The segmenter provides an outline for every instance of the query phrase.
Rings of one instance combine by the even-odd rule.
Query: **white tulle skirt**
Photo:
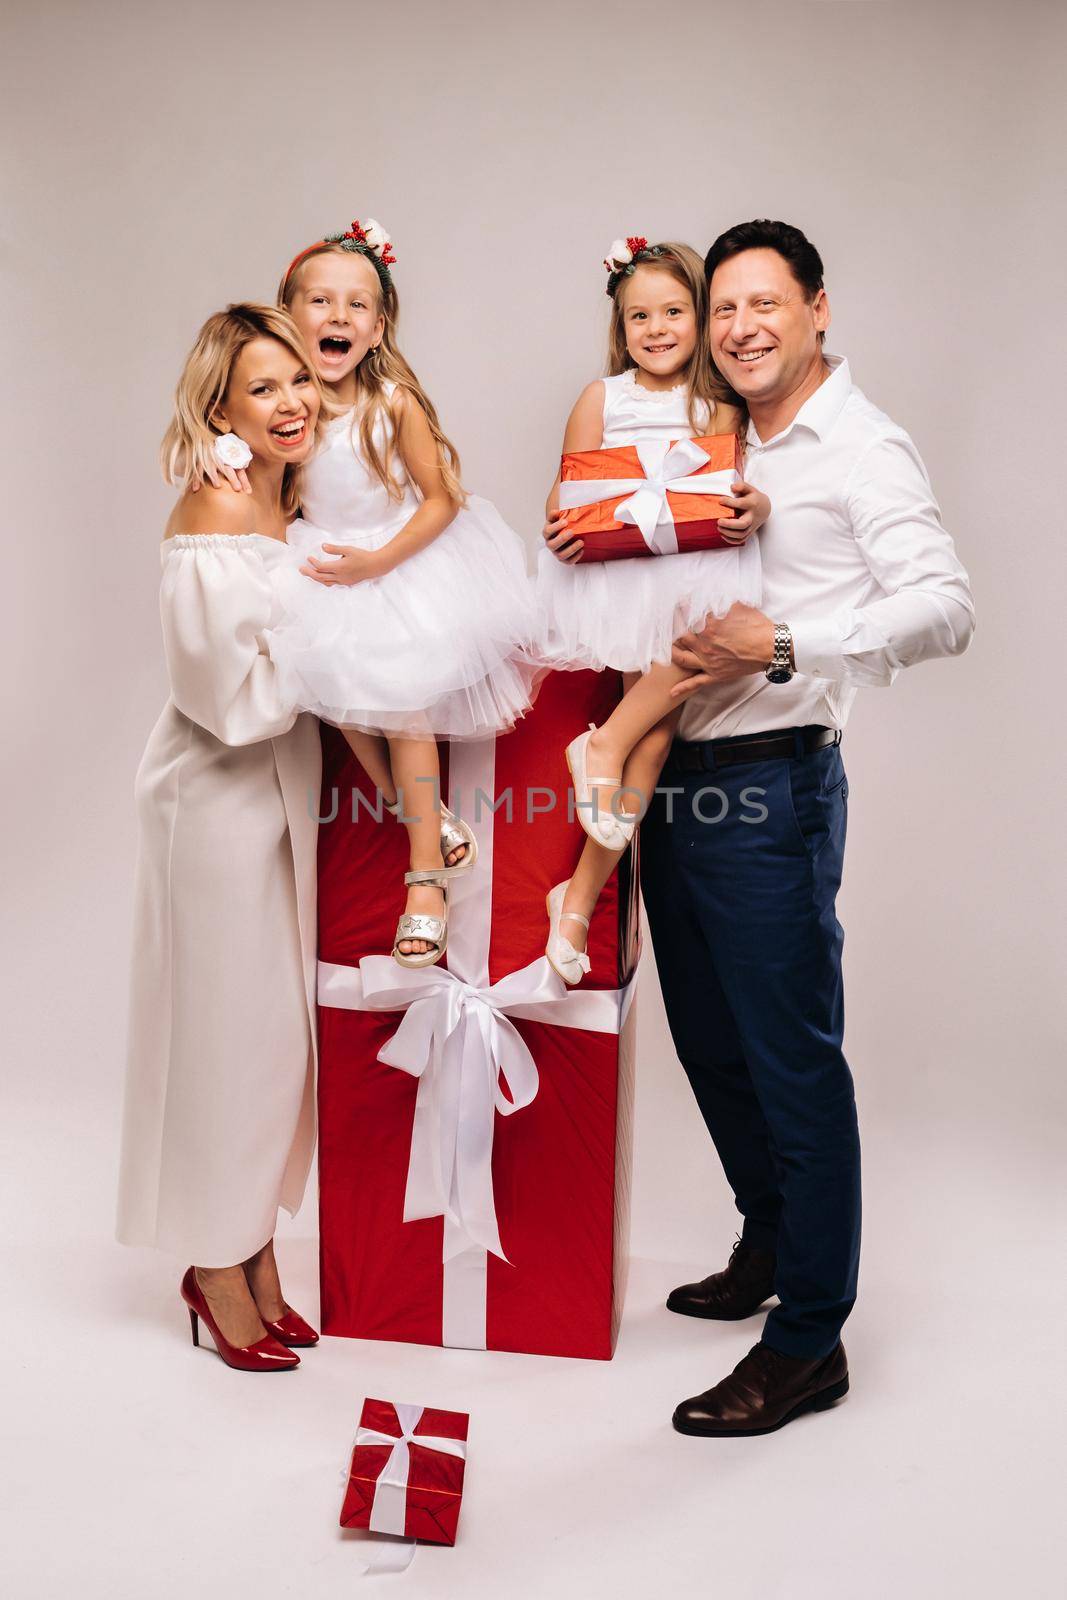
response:
[[[750,538],[742,547],[602,562],[564,564],[544,548],[539,555],[535,588],[542,625],[541,652],[556,667],[611,669],[626,672],[646,672],[653,662],[669,662],[674,639],[691,628],[702,626],[708,613],[722,616],[737,600],[758,607],[761,602],[761,563],[757,539]]]
[[[267,638],[283,689],[297,706],[339,726],[395,736],[476,739],[512,727],[528,710],[540,670],[531,656],[538,634],[536,605],[521,540],[489,502],[473,497],[435,541],[382,577],[350,585],[324,586],[298,572],[307,555],[321,555],[324,542],[376,550],[389,541],[411,514],[405,511],[398,526],[372,531],[329,532],[299,519],[287,529],[293,559],[277,571],[278,594],[286,616]]]

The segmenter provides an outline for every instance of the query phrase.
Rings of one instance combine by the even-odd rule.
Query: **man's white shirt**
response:
[[[966,648],[974,629],[974,608],[967,575],[944,528],[922,460],[910,438],[853,385],[846,359],[827,354],[828,376],[784,431],[764,442],[749,423],[744,477],[770,497],[772,513],[758,536],[763,560],[763,613],[792,629],[797,674],[788,685],[772,685],[762,673],[697,691],[684,705],[678,736],[693,741],[809,724],[843,728],[858,686],[888,686],[902,668],[933,657],[958,654]]]

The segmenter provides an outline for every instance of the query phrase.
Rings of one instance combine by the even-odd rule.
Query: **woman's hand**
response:
[[[543,537],[548,548],[556,558],[565,563],[572,563],[580,557],[584,547],[583,541],[571,537],[568,532],[569,511],[565,510],[558,510],[550,514],[543,527]]]
[[[326,586],[351,585],[383,576],[391,567],[382,549],[373,550],[323,543],[322,548],[324,553],[336,556],[335,560],[326,561],[309,555],[307,565],[300,567],[301,573]]]
[[[221,463],[215,463],[214,466],[205,463],[205,475],[212,488],[219,488],[225,481],[234,492],[252,494],[252,488],[249,481],[246,469],[234,469]],[[202,481],[198,477],[193,479],[189,486],[190,490],[195,493],[201,489]]]
[[[771,512],[771,504],[768,497],[753,486],[743,481],[733,483],[731,495],[721,497],[724,504],[737,509],[737,515],[731,519],[719,520],[718,527],[727,543],[741,545],[765,523]]]

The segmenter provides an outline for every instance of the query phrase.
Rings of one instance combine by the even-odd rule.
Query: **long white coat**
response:
[[[155,1246],[198,1265],[218,1267],[242,1262],[272,1237],[279,1205],[294,1213],[302,1198],[314,1142],[316,850],[320,752],[317,722],[283,703],[263,635],[276,617],[270,568],[292,557],[282,542],[258,535],[180,535],[164,542],[161,611],[171,696],[148,742],[135,784],[141,835],[136,894],[129,1048],[117,1233],[122,1243]]]

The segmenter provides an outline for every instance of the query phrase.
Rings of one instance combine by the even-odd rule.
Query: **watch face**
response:
[[[787,667],[768,668],[766,675],[769,681],[775,684],[782,684],[790,682],[794,673]]]

